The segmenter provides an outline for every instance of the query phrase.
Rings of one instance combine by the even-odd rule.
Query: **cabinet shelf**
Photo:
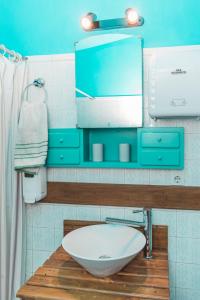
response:
[[[100,129],[49,129],[49,148],[47,162],[47,167],[87,168],[120,168],[157,169],[184,169],[184,128],[166,128],[124,128],[116,129],[112,128]],[[104,160],[101,162],[94,162],[92,159],[93,155],[92,150],[92,145],[96,143],[100,143],[104,145]],[[130,146],[130,162],[119,162],[119,144],[127,142]]]

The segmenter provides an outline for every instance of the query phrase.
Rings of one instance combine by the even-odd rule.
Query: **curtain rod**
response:
[[[5,45],[1,44],[0,45],[0,51],[3,51],[3,55],[7,54],[14,57],[15,61],[17,62],[21,60],[25,60],[29,59],[27,57],[23,57],[20,53],[18,53],[13,50],[8,49]]]

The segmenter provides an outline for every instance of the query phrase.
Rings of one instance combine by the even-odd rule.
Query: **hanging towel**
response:
[[[48,143],[48,132],[47,109],[46,102],[37,100],[33,101],[29,101],[25,100],[27,101],[23,101],[20,114],[18,126],[16,143],[15,152],[15,169],[20,171],[21,170],[25,170],[28,168],[37,168],[45,165],[47,155]]]

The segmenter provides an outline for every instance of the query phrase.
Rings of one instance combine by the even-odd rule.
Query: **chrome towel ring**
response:
[[[47,91],[45,87],[45,80],[42,78],[38,78],[34,80],[33,83],[28,84],[25,88],[22,94],[22,101],[28,101],[28,99],[25,99],[25,94],[28,89],[33,86],[39,88],[43,89],[44,91],[45,96],[44,101],[45,103],[47,100],[47,95],[48,97]]]

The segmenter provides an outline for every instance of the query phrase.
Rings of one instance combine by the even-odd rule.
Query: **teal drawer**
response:
[[[68,165],[79,164],[80,162],[80,153],[79,149],[49,149],[48,154],[47,160],[47,164],[48,166],[61,165]]]
[[[79,131],[77,130],[69,130],[69,133],[66,129],[65,133],[64,131],[62,132],[49,132],[49,148],[76,148],[80,146],[80,142]]]
[[[165,149],[157,151],[158,150],[153,150],[149,149],[147,150],[141,150],[140,157],[140,163],[141,165],[156,166],[179,166],[180,164],[180,151],[178,150],[169,150]]]
[[[146,132],[141,134],[141,146],[144,147],[163,148],[178,148],[180,145],[180,138],[179,133],[175,133],[155,132]]]

